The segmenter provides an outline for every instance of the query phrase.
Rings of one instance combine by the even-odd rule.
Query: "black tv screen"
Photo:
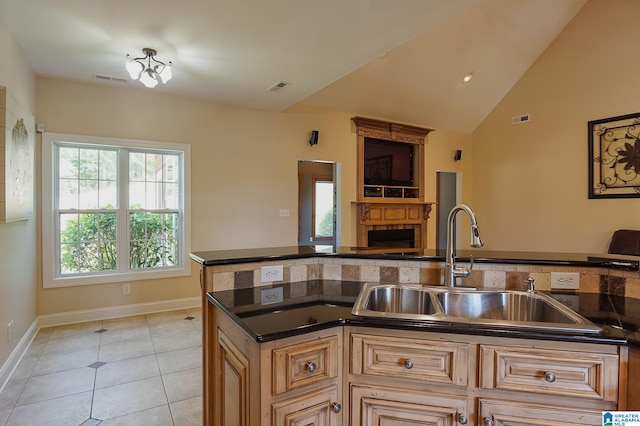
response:
[[[413,186],[413,144],[408,143],[394,142],[371,138],[365,138],[364,143],[364,185],[371,185],[402,186]]]

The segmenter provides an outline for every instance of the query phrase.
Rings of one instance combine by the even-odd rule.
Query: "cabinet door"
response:
[[[501,400],[494,400],[480,399],[478,425],[489,426],[598,426],[602,425],[602,415],[601,411],[589,411],[582,409],[574,409],[556,406],[531,404],[520,402],[512,402]]]
[[[463,425],[469,422],[469,400],[464,397],[460,397],[374,386],[352,385],[351,390],[351,404],[350,409],[352,425],[383,426],[387,425],[400,426],[433,425],[444,426]]]
[[[338,426],[342,425],[342,409],[339,399],[339,393],[336,385],[325,388],[322,388],[312,392],[304,394],[300,396],[287,399],[281,402],[273,404],[273,413],[272,422],[273,426]]]
[[[249,412],[250,407],[248,399],[249,391],[249,361],[222,331],[218,329],[218,357],[219,369],[221,376],[219,380],[216,384],[217,392],[216,398],[217,406],[222,408],[219,412],[212,414],[219,419],[219,425],[229,425],[248,426]]]

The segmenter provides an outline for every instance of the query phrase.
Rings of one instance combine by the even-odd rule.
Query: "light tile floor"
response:
[[[41,329],[0,395],[0,426],[24,425],[81,426],[201,425],[202,408],[201,309],[188,309],[100,321],[96,321]]]

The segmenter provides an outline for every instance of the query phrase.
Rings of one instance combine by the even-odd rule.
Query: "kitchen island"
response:
[[[358,318],[349,313],[364,281],[439,285],[443,258],[426,252],[424,256],[372,255],[352,248],[318,252],[308,247],[285,248],[192,253],[192,258],[202,265],[205,424],[379,424],[390,420],[405,425],[428,420],[444,424],[497,425],[509,420],[526,424],[600,424],[601,410],[639,409],[635,400],[638,370],[637,299],[619,292],[634,294],[638,265],[637,258],[614,256],[473,253],[477,269],[470,278],[476,287],[515,288],[523,276],[533,275],[545,290],[545,276],[554,271],[580,272],[581,291],[560,295],[584,316],[602,326],[603,332],[597,335],[561,334],[467,327],[462,324],[426,324]],[[261,283],[261,267],[283,265],[282,282]]]

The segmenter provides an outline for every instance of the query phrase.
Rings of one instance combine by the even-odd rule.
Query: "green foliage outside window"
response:
[[[90,214],[68,215],[60,235],[61,241],[61,268],[63,273],[71,273],[115,270],[117,266],[116,247],[116,213],[92,213]],[[176,213],[157,213],[141,212],[131,214],[129,224],[130,239],[129,256],[130,267],[134,269],[173,266],[178,255],[177,250],[177,224],[178,218]]]

